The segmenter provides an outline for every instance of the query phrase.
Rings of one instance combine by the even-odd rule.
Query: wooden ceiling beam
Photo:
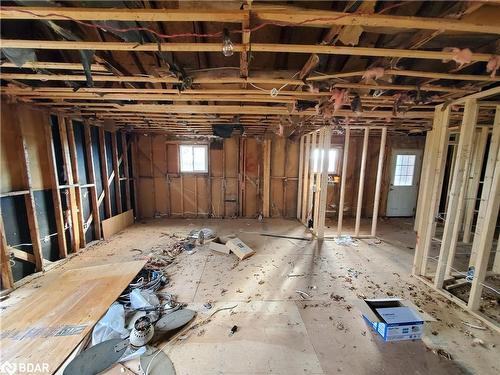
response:
[[[419,50],[394,49],[367,47],[330,46],[324,45],[275,44],[252,43],[247,47],[253,52],[292,53],[346,55],[388,57],[397,57],[421,59],[450,60],[454,57],[454,52]],[[122,51],[158,51],[160,47],[157,43],[149,43],[141,44],[125,42],[104,42],[37,40],[2,39],[2,48],[22,48],[68,50],[99,50]],[[161,43],[161,52],[197,52],[201,51],[212,52],[221,52],[221,43]],[[485,53],[473,53],[471,60],[475,62],[487,62],[493,55]],[[234,44],[234,52],[242,52],[245,48],[240,44]]]
[[[284,26],[292,26],[296,25],[313,27],[330,28],[335,25],[354,25],[374,27],[454,31],[472,33],[500,34],[500,25],[477,22],[460,21],[444,18],[414,17],[373,14],[348,13],[320,10],[306,9],[297,7],[277,5],[254,5],[251,10],[229,10],[189,9],[119,9],[63,7],[62,8],[1,6],[0,20],[31,19],[60,20],[101,21],[111,20],[120,21],[175,22],[189,21],[222,22],[242,23],[249,14],[264,22],[273,23]]]
[[[40,74],[18,73],[3,73],[0,78],[7,80],[30,80],[53,81],[86,81],[85,75],[62,75]],[[93,81],[98,82],[138,82],[161,83],[179,83],[177,79],[170,77],[164,77],[160,78],[151,76],[147,77],[139,76],[115,76],[93,75]],[[408,91],[415,90],[417,86],[411,85],[375,84],[349,83],[334,83],[333,87],[362,89],[385,90],[399,90]],[[246,80],[239,78],[201,78],[199,81],[195,79],[193,83],[254,83],[268,83],[277,84],[289,83],[289,80],[264,79],[266,78],[256,79],[250,78]],[[431,85],[422,85],[419,90],[441,92],[466,93],[471,93],[478,90],[465,89],[450,87]],[[268,93],[261,91],[261,93],[269,95]],[[179,92],[179,97],[183,94]]]
[[[110,20],[121,21],[152,22],[190,22],[203,21],[201,22],[241,23],[248,13],[242,10],[215,10],[196,8],[198,9],[139,9],[117,8],[93,8],[71,7],[31,7],[1,6],[0,20],[26,19],[33,20],[39,19],[48,20],[57,20],[104,21]]]
[[[260,106],[212,105],[170,105],[148,104],[126,104],[119,107],[108,110],[104,108],[104,111],[115,112],[157,113],[186,113],[241,114],[257,114],[280,115],[288,115],[292,114],[303,115],[316,115],[315,109],[311,109],[291,114],[286,106]],[[386,111],[374,111],[361,114],[365,118],[398,118],[402,119],[415,118],[433,118],[433,111],[411,111],[393,116],[392,112]],[[345,117],[358,117],[355,113],[349,110],[338,110],[334,115]]]
[[[476,81],[480,81],[495,82],[500,81],[500,76],[492,77],[489,75],[478,75],[458,74],[446,73],[432,72],[420,71],[406,70],[386,69],[384,75],[391,75],[412,77],[421,78],[427,78],[440,79],[453,80]],[[307,81],[320,81],[332,79],[350,78],[363,75],[366,71],[354,71],[356,72],[337,73],[331,74],[319,75],[307,78]]]

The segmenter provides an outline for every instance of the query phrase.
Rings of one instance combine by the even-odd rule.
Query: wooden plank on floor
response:
[[[110,238],[114,234],[119,232],[134,223],[134,217],[133,210],[131,209],[127,211],[102,221],[102,228],[103,238],[106,240]]]
[[[7,361],[13,363],[26,363],[47,364],[49,373],[54,373],[65,360],[91,330],[93,326],[102,316],[111,304],[115,301],[144,265],[145,261],[141,260],[116,264],[109,264],[62,271],[49,282],[36,291],[31,297],[15,307],[8,309],[2,313],[2,336],[0,342],[2,349],[2,361]]]

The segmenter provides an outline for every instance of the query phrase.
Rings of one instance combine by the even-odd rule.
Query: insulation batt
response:
[[[333,103],[334,105],[334,112],[335,112],[341,108],[343,104],[345,104],[347,96],[347,92],[344,88],[340,90],[335,88],[329,101]]]
[[[445,47],[442,52],[451,52],[453,53],[452,60],[456,62],[458,65],[459,63],[458,68],[460,68],[464,65],[470,63],[472,60],[473,55],[472,51],[468,48],[460,49],[461,48],[451,47]],[[446,59],[442,61],[445,62],[445,63],[451,61]]]
[[[376,80],[382,78],[385,73],[385,69],[381,67],[374,67],[367,69],[364,73],[361,79],[367,81],[372,80]]]
[[[491,78],[494,78],[496,76],[496,72],[500,67],[500,56],[498,55],[494,55],[488,61],[486,69],[488,73],[492,73],[490,75]]]

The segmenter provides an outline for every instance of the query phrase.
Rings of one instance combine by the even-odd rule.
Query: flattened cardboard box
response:
[[[422,338],[424,326],[424,320],[435,320],[425,313],[426,319],[417,313],[417,307],[409,301],[398,299],[366,299],[358,306],[361,311],[364,319],[386,342],[390,341],[413,340]]]
[[[241,260],[245,259],[255,254],[255,251],[253,250],[249,247],[242,241],[238,238],[233,238],[235,239],[231,239],[226,242],[226,246]]]

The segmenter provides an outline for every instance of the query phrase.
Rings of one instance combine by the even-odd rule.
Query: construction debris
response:
[[[226,246],[241,260],[243,260],[255,254],[255,251],[253,250],[249,247],[242,241],[238,238],[234,238],[234,239],[229,240],[226,242]]]

